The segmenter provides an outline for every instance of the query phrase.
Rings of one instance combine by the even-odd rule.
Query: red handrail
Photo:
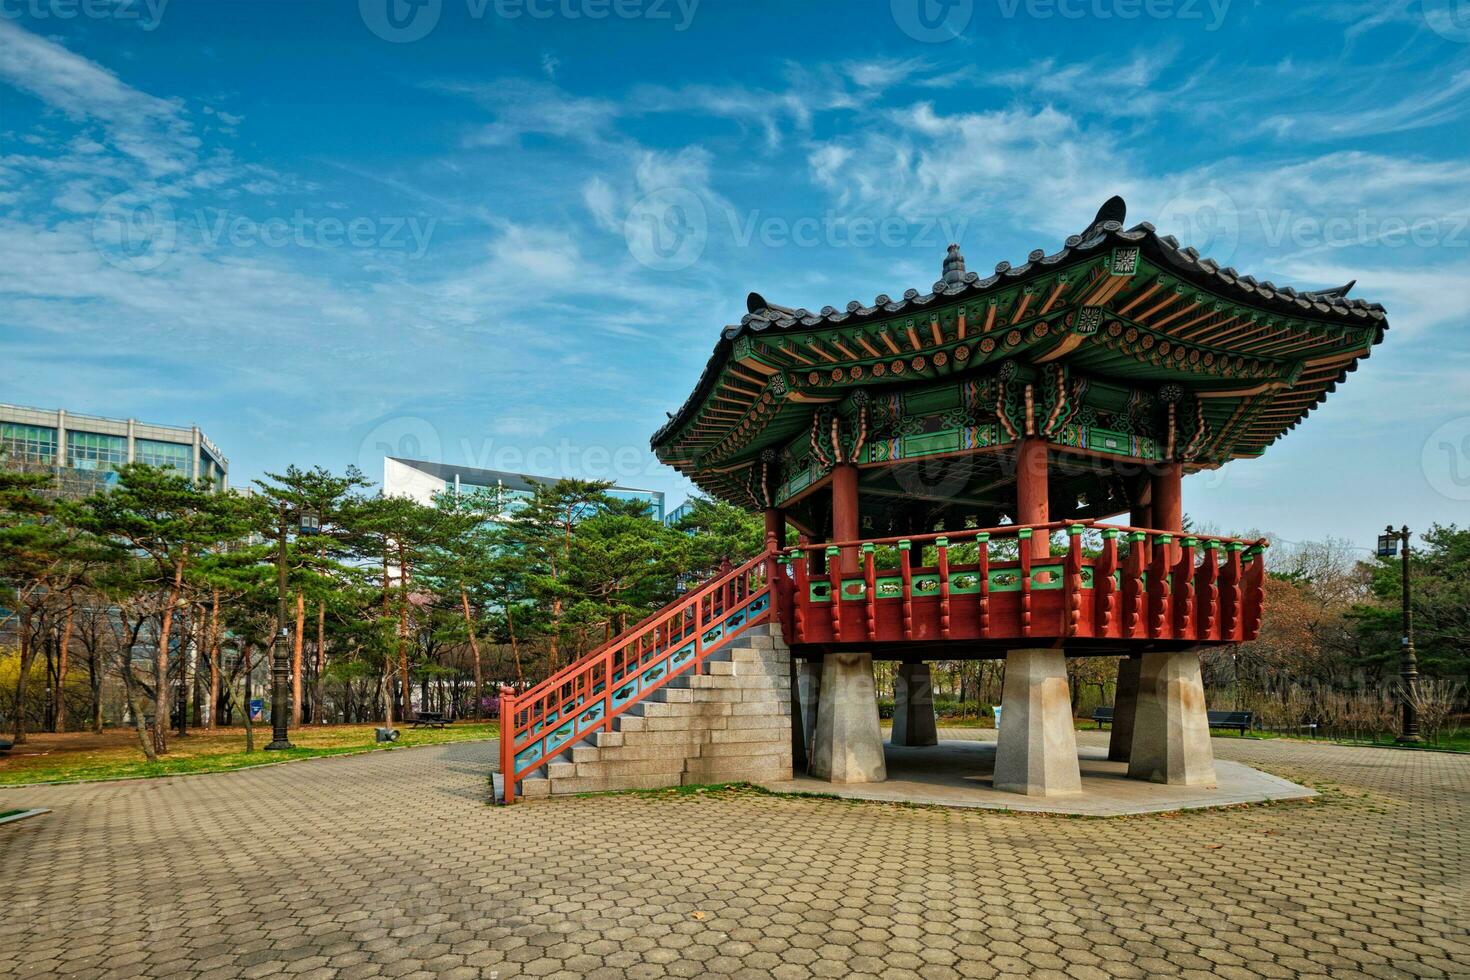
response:
[[[513,803],[519,781],[593,732],[611,730],[611,720],[674,677],[699,668],[709,653],[743,630],[769,618],[775,553],[769,550],[699,586],[583,656],[525,692],[502,688],[501,768],[505,803]],[[517,763],[518,755],[536,749],[526,763]],[[629,686],[635,688],[627,697],[617,698]],[[705,639],[718,627],[719,636]],[[657,669],[656,680],[646,680]]]

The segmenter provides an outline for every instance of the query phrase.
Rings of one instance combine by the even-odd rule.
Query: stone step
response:
[[[574,761],[578,764],[592,764],[606,762],[611,762],[680,759],[698,756],[707,743],[684,740],[678,743],[666,744],[626,745],[621,747],[593,750],[599,754],[592,756],[585,756],[576,754],[582,750],[574,750]]]
[[[730,726],[725,729],[708,732],[710,743],[736,743],[758,741],[768,738],[789,739],[791,728],[790,720],[777,716],[759,716],[746,720],[760,723],[741,727]]]
[[[704,703],[675,703],[647,700],[631,705],[625,714],[647,719],[660,718],[711,718],[730,714],[733,706],[716,702]]]
[[[543,775],[530,774],[523,778],[520,783],[517,791],[520,796],[527,798],[539,798],[549,796],[551,792],[551,781]]]
[[[696,745],[705,740],[712,734],[712,730],[702,728],[693,731],[685,727],[670,730],[643,730],[626,732],[626,739],[619,747],[623,748],[662,747],[666,748],[690,745]],[[603,751],[615,751],[614,747],[609,747]],[[661,722],[667,720],[657,719]]]
[[[733,767],[710,771],[697,777],[687,773],[684,777],[684,785],[691,785],[746,782],[758,784],[787,781],[793,778],[793,769],[789,757],[785,762],[761,767]]]
[[[549,795],[562,795],[592,792],[604,792],[675,787],[681,785],[683,780],[683,772],[669,772],[664,773],[607,777],[575,777],[551,781]]]
[[[579,763],[574,768],[576,772],[563,774],[563,778],[574,775],[578,778],[608,778],[616,776],[639,776],[671,772],[675,770],[682,771],[689,763],[681,754],[670,754],[661,758],[633,759]],[[553,783],[557,780],[553,776]]]
[[[746,701],[730,705],[730,715],[735,716],[764,715],[784,715],[788,716],[792,713],[789,697],[785,699],[769,699]]]
[[[756,771],[783,773],[789,778],[792,767],[790,748],[784,753],[773,753],[735,758],[722,757],[690,760],[686,763],[685,773],[686,781],[702,782],[717,781],[733,781],[730,774]]]
[[[624,740],[622,732],[616,731],[602,731],[589,734],[584,741],[597,748],[621,746]]]
[[[741,758],[772,754],[791,753],[791,739],[789,733],[779,730],[771,729],[752,732],[760,737],[747,740],[735,741],[708,742],[698,746],[698,759],[718,758],[722,759]]]
[[[777,728],[789,731],[792,724],[790,710],[757,715],[733,715],[728,718],[723,728],[711,733],[711,740],[716,739],[722,731],[741,731]]]

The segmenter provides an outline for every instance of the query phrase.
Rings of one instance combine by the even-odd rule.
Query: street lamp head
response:
[[[309,510],[303,510],[299,516],[299,528],[301,533],[310,535],[319,533],[321,526],[320,518],[313,512]]]
[[[1390,525],[1383,534],[1379,535],[1377,543],[1377,557],[1393,557],[1397,555],[1400,536]]]

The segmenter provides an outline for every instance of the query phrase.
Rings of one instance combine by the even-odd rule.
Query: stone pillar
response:
[[[817,723],[822,664],[816,661],[792,657],[792,707],[793,769],[796,773],[809,771]]]
[[[1060,649],[1020,649],[1007,652],[1002,702],[1003,723],[999,732],[993,783],[996,789],[1033,796],[1055,796],[1081,792],[1080,772],[1064,656]]]
[[[1114,703],[1114,714],[1109,746],[1108,759],[1112,761],[1128,761],[1130,757],[1137,699],[1141,655],[1124,656],[1119,660]]]
[[[896,746],[934,746],[938,744],[936,720],[932,692],[931,670],[927,663],[904,663],[899,665],[895,681],[893,726],[890,742]]]
[[[872,671],[872,655],[863,653],[827,653],[823,659],[815,735],[810,764],[810,775],[836,783],[880,782],[887,778]]]
[[[1140,659],[1137,701],[1128,772],[1129,777],[1174,785],[1213,786],[1216,781],[1199,660],[1195,650],[1176,653],[1144,653]]]

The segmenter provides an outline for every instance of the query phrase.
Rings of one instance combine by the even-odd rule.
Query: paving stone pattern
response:
[[[1078,819],[734,793],[566,798],[495,809],[485,804],[495,742],[403,750],[197,777],[4,791],[0,806],[52,806],[53,814],[0,827],[0,976],[209,977],[813,976],[1262,977],[1469,977],[1470,757],[1220,738],[1214,751],[1325,790],[1323,801],[1160,816]]]

